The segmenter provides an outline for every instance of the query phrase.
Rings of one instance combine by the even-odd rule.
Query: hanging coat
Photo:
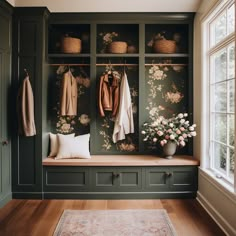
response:
[[[114,73],[109,74],[105,74],[100,77],[99,90],[98,105],[100,116],[103,117],[105,116],[105,111],[111,111],[112,115],[112,116],[116,116],[118,110],[119,102],[119,79],[120,79],[117,74],[113,72]]]
[[[60,108],[60,115],[65,116],[73,116],[77,115],[77,84],[76,80],[73,76],[70,70],[68,72],[64,73],[63,78],[61,84],[61,89]]]
[[[134,133],[134,126],[133,115],[131,98],[130,91],[128,83],[128,81],[126,73],[124,72],[121,82],[120,89],[120,99],[118,112],[115,121],[112,139],[115,144],[117,141],[125,139],[125,135],[130,133]]]
[[[36,131],[34,117],[34,100],[32,88],[30,83],[29,76],[26,76],[26,77],[23,81],[18,93],[18,124],[19,134],[26,136],[32,136],[36,135]]]

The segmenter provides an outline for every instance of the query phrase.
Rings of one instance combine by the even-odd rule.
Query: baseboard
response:
[[[236,229],[233,228],[224,218],[211,204],[200,192],[197,192],[197,196],[196,199],[201,205],[208,213],[217,224],[224,232],[226,235],[231,236],[236,236]]]
[[[12,198],[15,199],[43,199],[43,195],[42,192],[13,192],[12,194]]]
[[[1,208],[5,205],[11,200],[12,200],[12,195],[13,194],[9,193],[1,199],[0,200],[0,208]]]
[[[159,193],[153,192],[78,192],[44,192],[43,198],[46,199],[168,199],[186,199],[195,198],[196,196],[196,192],[165,192]]]

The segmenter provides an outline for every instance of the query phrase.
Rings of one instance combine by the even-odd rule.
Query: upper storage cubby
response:
[[[51,54],[89,54],[90,52],[90,25],[88,24],[72,24],[68,25],[62,24],[52,24],[49,28],[49,38],[48,53]]]
[[[117,54],[124,54],[128,53],[131,54],[138,53],[139,45],[139,25],[137,24],[98,24],[97,27],[97,53],[102,54],[106,53]]]
[[[186,24],[147,24],[145,27],[145,52],[147,53],[168,54],[185,54],[189,52],[188,45],[189,41],[188,36],[188,27],[190,27]]]

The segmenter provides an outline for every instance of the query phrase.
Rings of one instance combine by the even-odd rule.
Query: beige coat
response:
[[[73,76],[70,70],[68,72],[64,73],[61,85],[61,89],[60,108],[60,115],[65,116],[65,115],[69,116],[73,116],[77,115],[77,84],[76,80]]]
[[[18,116],[19,130],[19,134],[26,136],[32,136],[36,135],[36,131],[34,117],[34,100],[32,88],[30,83],[29,76],[27,76],[23,81],[22,85],[19,90],[18,97]]]
[[[125,135],[130,133],[134,133],[134,124],[133,117],[132,104],[130,91],[129,87],[126,73],[124,73],[124,74],[121,81],[120,90],[120,96],[119,107],[117,115],[115,121],[112,139],[115,144],[117,141],[125,139]]]

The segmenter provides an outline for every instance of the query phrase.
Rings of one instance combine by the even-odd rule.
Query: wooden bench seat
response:
[[[92,155],[90,159],[62,159],[56,160],[51,157],[45,158],[43,161],[43,166],[188,166],[199,165],[199,161],[191,156],[184,155],[174,156],[173,159],[167,159],[153,155]]]

